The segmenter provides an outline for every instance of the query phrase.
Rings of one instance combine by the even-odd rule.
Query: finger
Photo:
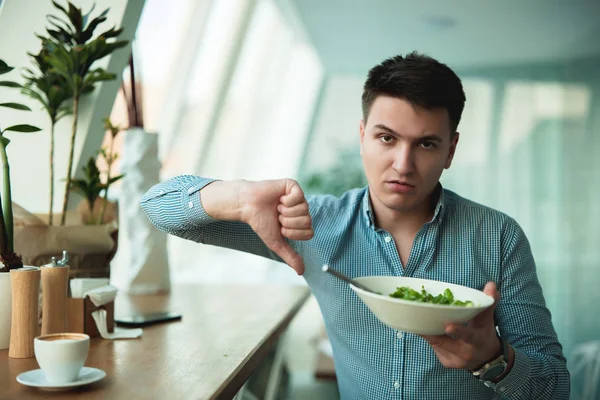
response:
[[[291,247],[285,240],[281,240],[270,244],[268,247],[277,254],[280,258],[300,275],[304,274],[304,264],[302,259]]]
[[[290,239],[295,240],[311,240],[314,235],[314,231],[311,229],[293,229],[283,228],[282,226],[281,231],[282,235]]]
[[[305,202],[304,194],[301,188],[296,184],[294,184],[288,193],[280,198],[280,202],[285,206],[292,207]]]
[[[310,216],[291,217],[287,217],[280,215],[279,219],[281,226],[285,228],[296,229],[310,229],[312,225],[312,221]]]
[[[486,323],[493,319],[495,309],[497,305],[500,300],[500,294],[497,290],[495,282],[488,282],[485,286],[483,292],[494,299],[493,305],[489,307],[485,310],[479,314],[473,319],[473,323],[477,325],[482,323]]]
[[[434,351],[439,360],[445,368],[464,368],[465,360],[461,357],[457,355],[442,348],[435,348]]]
[[[452,338],[446,335],[421,335],[435,350],[442,349],[451,353],[459,355],[463,352],[464,342]]]
[[[496,306],[500,300],[500,294],[495,283],[493,282],[488,282],[484,288],[483,292],[487,295],[493,298],[494,298],[494,303],[493,307],[497,307]]]
[[[473,343],[476,337],[474,329],[463,325],[451,324],[445,327],[446,334],[451,335],[455,338],[463,341],[469,343]]]
[[[303,202],[292,207],[287,207],[281,204],[279,205],[277,209],[280,214],[287,217],[296,217],[305,215],[309,215],[309,210],[308,203]]]
[[[467,362],[472,359],[475,349],[475,347],[471,344],[461,340],[455,340],[446,335],[434,336],[425,336],[421,335],[430,345],[439,357],[442,356],[449,362],[444,362],[444,365],[450,367],[459,368]]]
[[[419,335],[424,339],[433,347],[447,347],[451,344],[447,343],[454,340],[449,337],[445,335]]]

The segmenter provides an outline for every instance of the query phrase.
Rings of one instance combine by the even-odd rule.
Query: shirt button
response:
[[[500,387],[499,390],[500,392],[504,392],[506,389],[506,387]]]
[[[190,194],[196,189],[193,187],[188,189],[188,194]]]
[[[385,236],[385,242],[387,243],[391,242],[392,239],[391,236],[387,236],[386,238]]]
[[[400,339],[404,338],[403,337],[403,333],[399,331],[397,334],[397,338]]]
[[[394,388],[398,389],[400,386],[400,385],[399,381],[395,381],[394,384]]]
[[[160,190],[160,194],[164,194],[165,193],[164,190]]]
[[[188,205],[190,209],[193,208],[193,203],[191,200],[188,204]]]

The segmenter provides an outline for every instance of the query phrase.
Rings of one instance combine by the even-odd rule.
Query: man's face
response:
[[[458,134],[452,136],[447,110],[442,108],[429,110],[413,105],[405,100],[386,96],[378,96],[372,105],[367,121],[361,121],[360,130],[362,158],[375,209],[383,207],[400,212],[420,211],[425,205],[435,188],[444,169],[450,167],[458,140]]]

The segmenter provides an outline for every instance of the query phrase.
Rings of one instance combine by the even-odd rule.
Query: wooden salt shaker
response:
[[[30,358],[34,357],[34,339],[38,334],[38,315],[39,299],[40,277],[41,273],[39,268],[35,267],[25,267],[21,268],[10,270],[12,292],[12,309],[11,330],[9,350],[9,358]]]
[[[57,261],[53,256],[51,264],[41,267],[42,293],[43,297],[42,302],[42,322],[41,335],[56,333],[63,333],[67,331],[67,299],[69,276],[69,266],[65,264],[69,257],[64,255],[63,260]]]

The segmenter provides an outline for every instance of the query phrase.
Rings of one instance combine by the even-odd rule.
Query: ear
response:
[[[456,149],[458,143],[459,137],[459,132],[455,132],[455,133],[450,143],[449,153],[444,167],[446,169],[450,168]]]
[[[364,120],[361,119],[360,122],[359,126],[360,138],[360,153],[362,156],[363,152],[363,148],[364,134],[365,125]]]

